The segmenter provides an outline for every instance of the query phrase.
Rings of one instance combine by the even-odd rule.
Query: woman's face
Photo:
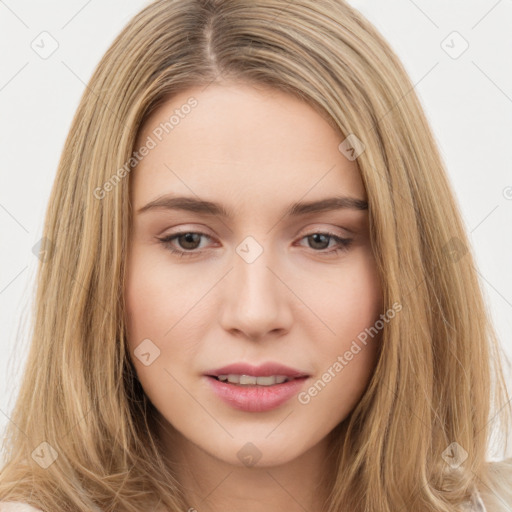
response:
[[[188,89],[152,112],[136,144],[141,160],[131,176],[133,216],[125,292],[128,339],[131,356],[144,391],[175,434],[181,447],[197,448],[227,463],[265,466],[285,463],[320,445],[332,429],[348,416],[360,399],[374,370],[379,335],[367,335],[382,311],[381,290],[370,243],[365,190],[355,162],[345,157],[338,147],[343,139],[310,105],[275,89],[228,84]],[[336,198],[346,198],[334,206],[314,203]]]

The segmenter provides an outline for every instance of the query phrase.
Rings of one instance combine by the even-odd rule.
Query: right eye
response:
[[[197,251],[198,245],[201,241],[201,237],[212,238],[202,232],[183,231],[181,232],[172,234],[159,239],[165,247],[173,253],[179,255],[180,257],[187,256],[194,256],[200,254],[205,251]],[[176,239],[183,249],[176,248],[173,243]]]

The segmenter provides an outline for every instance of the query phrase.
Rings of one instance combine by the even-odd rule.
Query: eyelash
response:
[[[203,251],[191,250],[187,251],[183,250],[179,250],[172,246],[171,242],[175,239],[187,234],[196,234],[211,239],[210,236],[204,233],[191,231],[184,231],[161,238],[158,238],[166,248],[168,251],[181,257],[192,257],[200,255]],[[302,237],[301,240],[317,234],[321,235],[325,235],[336,241],[338,245],[335,249],[327,250],[313,250],[314,252],[325,255],[337,254],[341,251],[347,251],[354,239],[342,238],[331,232],[326,231],[313,232]]]

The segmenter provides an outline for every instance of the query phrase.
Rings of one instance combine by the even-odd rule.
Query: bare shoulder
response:
[[[479,488],[480,495],[485,506],[485,512],[508,512],[512,510],[512,457],[504,460],[496,462],[489,462],[490,483],[492,488],[482,485]]]
[[[0,502],[0,512],[41,512],[40,509],[35,508],[25,503],[19,502],[7,502],[3,501],[5,502]]]

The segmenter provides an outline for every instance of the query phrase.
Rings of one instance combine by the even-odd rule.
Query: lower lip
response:
[[[248,412],[262,412],[274,409],[282,405],[299,392],[302,387],[307,377],[298,378],[287,382],[270,386],[242,386],[220,381],[207,375],[206,378],[219,398],[234,408]]]

